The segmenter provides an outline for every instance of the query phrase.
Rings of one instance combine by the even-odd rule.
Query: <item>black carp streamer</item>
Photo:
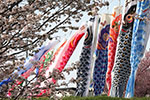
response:
[[[130,60],[131,48],[132,33],[133,27],[134,18],[133,15],[135,14],[137,1],[135,0],[129,1],[131,0],[126,0],[125,11],[123,19],[122,26],[118,39],[117,49],[116,54],[115,62],[112,72],[112,85],[111,89],[110,96],[115,97],[122,97],[123,95],[123,94],[127,80],[128,80],[131,70]]]

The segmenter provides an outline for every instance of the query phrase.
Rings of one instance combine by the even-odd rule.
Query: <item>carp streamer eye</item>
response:
[[[112,29],[113,28],[116,26],[112,25]]]
[[[133,18],[131,14],[128,14],[126,17],[126,21],[129,23],[131,23],[133,20]]]
[[[104,41],[107,41],[108,39],[108,33],[104,33],[103,38]]]

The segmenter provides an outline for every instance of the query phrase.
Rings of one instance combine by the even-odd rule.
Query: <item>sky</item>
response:
[[[80,52],[81,54],[84,38],[85,37],[83,37],[78,44],[75,50],[67,64],[65,68],[66,68],[71,66],[71,62],[72,63],[79,60]],[[120,2],[119,4],[119,0],[110,0],[110,6],[109,7],[105,7],[101,8],[99,12],[97,13],[101,14],[106,13],[112,14],[113,12],[113,8],[116,6],[122,5],[123,6],[125,0],[120,0]],[[86,15],[88,14],[84,14],[83,18],[77,23],[73,23],[74,25],[79,26],[83,23],[84,23],[91,17]],[[72,77],[75,78],[76,78],[76,71],[74,71],[69,74],[71,75],[69,75],[65,73],[64,73],[66,77],[66,82],[68,82]],[[149,40],[147,45],[146,50],[149,50],[150,48],[150,37],[149,35]],[[72,84],[69,84],[69,87],[73,87],[76,85]],[[71,34],[71,35],[74,34],[74,30]],[[62,81],[57,81],[60,82]]]

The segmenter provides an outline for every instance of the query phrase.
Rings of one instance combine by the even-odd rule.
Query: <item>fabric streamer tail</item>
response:
[[[137,70],[133,70],[133,71],[131,71],[131,73],[129,78],[128,83],[127,82],[126,93],[125,96],[126,98],[130,98],[134,96],[135,76],[136,76],[136,72],[135,71],[137,71]],[[132,70],[132,69],[131,69]]]

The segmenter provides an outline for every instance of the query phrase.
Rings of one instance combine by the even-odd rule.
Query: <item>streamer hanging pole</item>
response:
[[[143,57],[146,47],[147,42],[149,37],[150,21],[150,20],[146,20],[145,18],[150,19],[150,0],[140,0],[142,1],[138,1],[136,13],[137,14],[136,18],[137,17],[134,22],[133,33],[131,47],[132,45],[131,51],[131,55],[130,59],[131,63],[131,72],[128,82],[127,86],[126,91],[125,97],[128,98],[130,98],[134,96],[134,92],[135,80],[136,74],[138,67],[139,64],[142,57]]]

